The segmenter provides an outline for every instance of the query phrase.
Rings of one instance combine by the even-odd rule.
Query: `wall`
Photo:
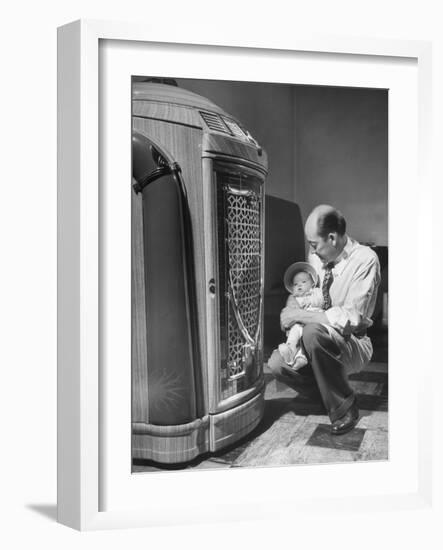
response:
[[[378,90],[273,84],[181,79],[177,81],[180,86],[209,98],[243,123],[268,153],[269,169],[266,192],[279,198],[295,202],[299,205],[303,221],[317,203],[330,203],[342,210],[348,222],[349,232],[360,241],[383,245],[388,243],[388,162],[387,151],[388,129],[387,124],[388,110],[387,91]]]
[[[347,221],[350,234],[360,241],[383,245],[388,245],[388,124],[388,92],[381,90],[302,86],[296,89],[296,200],[300,206],[303,220],[316,204],[323,203],[332,204],[342,211]]]

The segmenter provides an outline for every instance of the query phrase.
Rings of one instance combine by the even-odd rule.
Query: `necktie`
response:
[[[324,310],[328,310],[332,305],[329,290],[332,284],[333,280],[332,268],[334,264],[331,262],[325,266],[325,272],[323,281],[322,286],[322,291],[324,303]]]

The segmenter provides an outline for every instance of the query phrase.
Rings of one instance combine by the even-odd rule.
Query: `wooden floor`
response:
[[[380,334],[376,340],[378,344],[374,353],[374,360],[361,372],[351,375],[350,382],[356,393],[360,412],[360,419],[355,429],[341,436],[331,436],[329,432],[330,420],[324,413],[320,405],[298,395],[295,391],[276,381],[265,365],[266,392],[265,397],[265,413],[262,423],[246,438],[235,445],[216,454],[203,456],[189,463],[171,466],[163,466],[147,461],[136,461],[133,466],[133,472],[161,471],[202,468],[206,469],[238,467],[273,466],[295,464],[339,463],[357,461],[388,460],[388,384],[387,335]]]

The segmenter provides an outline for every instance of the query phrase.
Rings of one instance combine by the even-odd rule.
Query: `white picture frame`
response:
[[[364,511],[431,507],[432,498],[431,427],[432,407],[425,385],[432,380],[432,346],[423,351],[421,383],[406,383],[405,390],[414,394],[410,424],[414,434],[411,457],[402,456],[402,434],[394,430],[399,414],[391,412],[391,464],[316,466],[313,474],[310,466],[231,471],[167,473],[130,477],[130,456],[128,395],[116,402],[117,388],[126,386],[127,379],[120,379],[115,367],[107,368],[107,343],[103,343],[103,324],[109,308],[117,307],[123,324],[109,328],[121,332],[121,346],[113,356],[127,357],[127,337],[130,330],[127,273],[116,268],[116,260],[129,269],[128,224],[120,245],[109,256],[106,242],[117,207],[126,208],[118,192],[104,196],[100,123],[110,103],[118,106],[126,90],[117,86],[102,105],[99,82],[104,87],[114,75],[132,72],[127,60],[142,63],[146,47],[167,73],[179,76],[168,52],[184,51],[179,63],[184,76],[209,79],[221,74],[228,64],[217,57],[218,68],[211,73],[203,62],[190,75],[192,54],[214,60],[220,53],[232,61],[247,54],[263,68],[266,57],[272,57],[275,74],[265,73],[265,78],[276,82],[285,66],[297,54],[300,70],[319,60],[326,69],[331,62],[344,65],[337,71],[324,72],[317,80],[306,76],[302,83],[342,85],[340,78],[352,66],[356,71],[347,78],[348,85],[393,82],[395,102],[390,102],[390,181],[402,181],[403,189],[390,188],[390,203],[401,196],[403,210],[418,204],[418,219],[413,221],[413,245],[423,241],[422,253],[429,258],[431,245],[423,237],[432,232],[429,211],[432,192],[428,154],[431,136],[431,47],[425,42],[374,40],[345,37],[305,36],[257,39],[254,43],[237,38],[206,44],[188,36],[185,29],[180,37],[161,30],[148,32],[143,25],[96,21],[78,21],[59,28],[58,87],[58,187],[58,269],[59,291],[58,320],[58,521],[80,530],[217,521],[250,520],[284,515],[284,509],[308,512],[326,510],[337,500],[343,514],[357,506]],[[390,239],[396,246],[390,260],[397,266],[411,244],[401,241],[406,212],[390,212]],[[401,337],[400,331],[391,339],[393,368],[412,368],[408,356],[396,347]],[[393,329],[403,313],[400,288],[393,292],[390,321]],[[414,104],[407,121],[412,132],[400,145],[399,117]],[[227,486],[227,495],[208,507],[208,487]],[[300,495],[284,495],[279,488],[288,477],[301,490]],[[129,138],[116,174],[128,174]],[[408,306],[417,318],[423,307],[415,292]],[[378,477],[393,482],[371,488],[363,482]],[[423,267],[415,264],[412,275],[423,282],[427,276]],[[400,166],[401,147],[405,147],[411,164]],[[124,107],[115,115],[123,129],[126,123]],[[240,475],[243,492],[237,492],[233,504],[231,484],[238,487]],[[140,492],[151,494],[148,504],[140,505]],[[110,151],[124,143],[118,140],[110,144]],[[263,479],[268,491],[256,491]],[[385,73],[376,63],[388,62]],[[235,77],[232,66],[223,75]],[[103,272],[114,274],[103,283]],[[148,65],[151,75],[161,69]],[[428,284],[424,297],[433,297]],[[106,51],[101,48],[107,43],[115,45]],[[420,190],[418,196],[412,196],[414,186]],[[112,434],[105,428],[112,421]],[[410,168],[419,168],[417,176]]]

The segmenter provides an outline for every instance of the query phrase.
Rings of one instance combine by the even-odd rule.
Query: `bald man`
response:
[[[267,363],[277,378],[303,395],[321,398],[331,420],[331,434],[336,435],[343,434],[353,429],[358,422],[359,412],[354,393],[348,382],[348,375],[359,370],[368,363],[372,355],[372,344],[365,331],[372,323],[371,319],[374,309],[380,277],[380,268],[378,258],[374,251],[352,239],[346,232],[346,222],[342,214],[331,205],[318,205],[308,217],[305,226],[305,234],[310,247],[309,261],[319,275],[325,310],[314,312],[286,307],[281,312],[281,327],[288,330],[295,322],[303,325],[302,345],[309,361],[307,366],[295,372],[281,357],[277,349]]]

